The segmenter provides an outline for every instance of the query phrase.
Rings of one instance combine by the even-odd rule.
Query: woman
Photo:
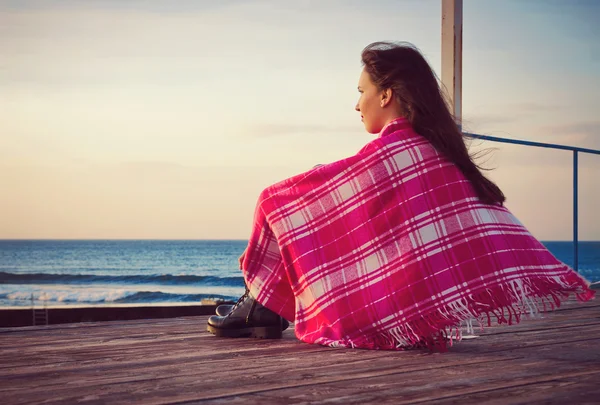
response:
[[[444,348],[448,339],[460,338],[460,325],[471,325],[472,319],[490,324],[490,314],[495,315],[499,323],[516,323],[523,313],[554,309],[572,292],[581,300],[589,300],[595,295],[585,280],[558,260],[533,237],[503,205],[505,198],[500,189],[482,174],[469,155],[462,134],[449,111],[434,73],[418,50],[407,44],[373,43],[362,52],[363,69],[358,86],[360,97],[356,107],[368,132],[380,135],[352,157],[316,168],[269,187],[261,193],[256,209],[254,226],[242,265],[248,292],[235,305],[210,318],[207,329],[218,336],[280,337],[283,319],[295,320],[295,333],[300,340],[324,345],[376,349],[399,349],[418,346]]]

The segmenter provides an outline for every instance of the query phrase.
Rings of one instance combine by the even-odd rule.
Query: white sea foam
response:
[[[113,285],[79,285],[75,286],[61,285],[0,285],[0,306],[5,307],[16,306],[20,307],[32,305],[32,296],[34,297],[34,305],[44,305],[49,306],[79,304],[89,304],[98,305],[116,303],[166,302],[190,302],[199,301],[204,298],[224,298],[235,299],[243,293],[243,288],[229,287],[213,287],[209,286],[199,287],[168,286],[160,285],[145,285],[138,289],[122,288],[117,288]]]
[[[137,291],[123,290],[118,289],[108,290],[84,289],[21,289],[1,293],[5,300],[18,301],[26,301],[30,302],[33,297],[36,302],[61,303],[75,302],[80,303],[84,302],[91,303],[112,302],[137,293]]]

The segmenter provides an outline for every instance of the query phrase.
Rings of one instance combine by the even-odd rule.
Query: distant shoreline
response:
[[[121,238],[123,239],[115,238],[114,239],[108,238],[83,238],[79,239],[75,238],[0,238],[0,242],[7,241],[68,241],[72,242],[79,241],[115,241],[119,242],[128,241],[160,241],[158,242],[173,241],[181,242],[190,241],[215,242],[225,241],[226,242],[236,241],[243,242],[248,242],[248,239],[179,239],[171,239],[149,238],[136,239],[132,238]]]
[[[217,306],[221,304],[233,304],[233,301],[222,301],[216,302],[207,300],[199,304],[195,303],[187,304],[183,303],[129,304],[104,305],[92,306],[71,306],[49,307],[35,306],[35,314],[31,308],[0,307],[0,328],[35,326],[46,325],[45,318],[47,310],[48,325],[58,324],[106,321],[169,318],[210,315],[214,314]],[[593,290],[600,290],[600,282],[590,284]],[[34,326],[34,316],[38,320]]]
[[[36,300],[35,303],[35,309],[64,309],[87,308],[123,308],[146,307],[196,306],[219,305],[223,302],[230,302],[230,300],[206,299],[200,301],[178,302],[148,302],[126,303],[107,302],[105,303],[75,303],[63,304],[51,302],[44,306],[44,301]],[[28,304],[15,306],[0,306],[0,311],[8,310],[23,309],[32,310],[32,306],[30,302]]]
[[[0,307],[0,328],[7,327],[18,327],[73,323],[107,321],[168,318],[209,315],[214,314],[217,306],[221,304],[234,303],[230,301],[212,302],[207,301],[203,303],[177,304],[135,304],[113,305],[83,306],[69,306],[51,307],[35,306],[35,313],[32,308]]]
[[[239,239],[235,238],[229,239],[222,238],[218,239],[189,239],[185,238],[179,239],[141,238],[143,239],[129,238],[52,238],[0,238],[0,242],[15,241],[67,241],[71,242],[84,241],[113,241],[117,242],[136,241],[146,241],[169,242],[167,241],[184,242],[188,241],[192,242],[196,241],[207,242],[248,242],[248,239]],[[543,243],[547,242],[558,243],[556,242],[565,243],[572,243],[574,239],[556,240],[537,239]],[[578,242],[600,242],[599,240],[578,239]]]

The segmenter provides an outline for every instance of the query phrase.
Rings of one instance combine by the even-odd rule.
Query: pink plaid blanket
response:
[[[517,323],[523,313],[555,309],[572,292],[581,300],[589,300],[595,295],[586,281],[566,265],[558,261],[505,207],[485,205],[479,202],[470,184],[458,169],[443,157],[402,118],[387,125],[377,138],[352,157],[316,168],[271,186],[261,193],[256,210],[253,229],[243,265],[244,277],[252,295],[263,305],[295,323],[295,333],[300,340],[324,345],[374,349],[398,349],[417,346],[445,348],[448,340],[460,339],[461,327],[475,320],[489,325],[492,313],[500,323]]]

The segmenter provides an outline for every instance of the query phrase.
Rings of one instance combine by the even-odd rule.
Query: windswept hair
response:
[[[505,196],[497,185],[483,175],[482,170],[473,160],[467,149],[464,137],[449,109],[447,102],[436,75],[420,52],[414,45],[407,43],[376,42],[367,46],[362,53],[362,62],[373,83],[381,90],[391,89],[400,105],[402,115],[407,118],[416,132],[428,140],[438,152],[442,154],[460,170],[472,185],[480,201],[487,204],[502,205],[505,200]]]

